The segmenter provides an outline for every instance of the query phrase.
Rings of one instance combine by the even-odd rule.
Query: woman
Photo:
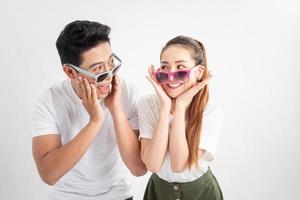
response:
[[[211,77],[207,67],[206,55],[204,47],[200,42],[191,38],[183,36],[178,36],[168,42],[162,50],[160,55],[161,65],[159,69],[155,70],[153,65],[148,68],[149,74],[148,79],[153,86],[157,94],[143,97],[139,104],[139,125],[141,145],[141,151],[142,159],[146,165],[149,171],[153,172],[146,189],[144,196],[144,200],[172,200],[176,199],[185,200],[195,200],[199,199],[212,200],[219,200],[223,199],[222,192],[216,179],[208,166],[208,161],[212,161],[214,157],[220,133],[220,127],[222,119],[222,113],[220,108],[208,103],[209,93],[207,84]]]

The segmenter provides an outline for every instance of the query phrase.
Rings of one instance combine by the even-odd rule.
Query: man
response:
[[[140,176],[146,174],[146,169],[140,157],[140,145],[137,138],[138,130],[138,119],[136,107],[137,99],[135,89],[119,79],[117,72],[121,66],[121,60],[114,54],[110,45],[110,27],[96,22],[86,21],[74,21],[66,26],[57,39],[56,45],[64,71],[68,79],[47,89],[36,103],[33,113],[33,137],[32,142],[33,154],[39,174],[44,182],[53,186],[48,198],[52,200],[73,200],[132,199],[132,194],[126,178],[126,166],[134,176]]]

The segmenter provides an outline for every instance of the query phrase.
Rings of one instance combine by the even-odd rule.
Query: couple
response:
[[[208,102],[209,93],[207,84],[212,75],[208,71],[204,46],[198,41],[188,37],[180,36],[169,41],[162,50],[160,55],[161,65],[157,70],[152,66],[148,68],[148,79],[156,91],[156,95],[148,95],[139,99],[135,88],[118,77],[118,69],[122,67],[120,58],[114,54],[110,44],[110,27],[97,22],[85,21],[74,21],[66,26],[57,38],[56,45],[67,80],[53,86],[45,91],[36,103],[33,112],[33,135],[32,142],[33,154],[39,174],[43,181],[51,186],[49,200],[118,200],[133,199],[129,184],[126,178],[127,168],[135,176],[143,176],[148,170],[153,172],[147,185],[144,196],[145,200],[166,200],[173,199],[192,200],[196,199],[215,200],[223,199],[221,190],[216,179],[210,170],[207,162],[213,160],[220,133],[222,114],[221,109]]]

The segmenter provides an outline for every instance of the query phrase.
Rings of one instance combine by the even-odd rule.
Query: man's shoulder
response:
[[[66,86],[67,82],[67,80],[63,80],[63,81],[53,83],[51,86],[43,90],[40,95],[39,95],[37,99],[37,103],[40,102],[49,102],[53,100],[51,99],[55,99],[61,96],[65,95]]]
[[[120,79],[121,85],[122,95],[123,101],[130,104],[136,101],[140,98],[140,94],[137,87],[132,82],[127,80],[123,78]]]
[[[70,80],[66,79],[62,81],[55,82],[48,88],[49,92],[55,93],[62,94],[68,90],[70,82]]]
[[[126,79],[122,78],[120,78],[121,86],[123,91],[130,93],[136,91],[137,89],[137,88],[134,83]]]

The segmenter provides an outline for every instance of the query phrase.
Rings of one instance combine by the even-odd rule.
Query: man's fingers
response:
[[[115,75],[114,77],[116,85],[119,86],[120,84],[120,79],[118,75]]]
[[[91,96],[92,100],[97,101],[98,100],[97,93],[95,85],[91,84],[90,83],[91,91]]]
[[[86,94],[83,81],[83,77],[80,76],[78,79],[79,81],[80,94],[79,95],[82,99],[86,99],[86,95],[85,92]]]
[[[83,78],[84,86],[86,94],[85,94],[88,100],[91,100],[91,87],[87,79],[85,78]]]
[[[117,75],[115,75],[113,79],[114,85],[113,86],[118,90],[119,90],[121,86],[121,82],[119,76]]]

